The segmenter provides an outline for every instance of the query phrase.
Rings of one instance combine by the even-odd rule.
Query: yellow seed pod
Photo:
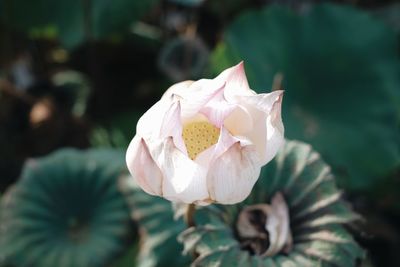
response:
[[[188,155],[193,161],[197,156],[200,153],[218,142],[219,134],[220,136],[220,130],[212,124],[206,121],[200,121],[198,122],[192,122],[188,123],[183,126],[182,136],[187,149]]]

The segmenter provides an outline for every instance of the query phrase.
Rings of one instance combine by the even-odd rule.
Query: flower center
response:
[[[193,161],[197,156],[197,155],[208,148],[217,143],[220,134],[220,130],[212,124],[208,122],[204,121],[200,121],[196,122],[191,122],[184,125],[183,127],[182,136],[189,156]]]

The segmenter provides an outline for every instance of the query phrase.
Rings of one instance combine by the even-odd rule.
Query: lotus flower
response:
[[[149,194],[161,196],[171,201],[204,205],[212,203],[231,204],[243,201],[249,194],[259,176],[261,168],[274,157],[284,141],[284,130],[281,118],[282,90],[258,95],[250,89],[245,75],[243,63],[239,64],[224,71],[214,79],[203,79],[196,81],[184,81],[171,86],[157,103],[150,108],[139,120],[135,136],[128,147],[126,158],[128,168],[143,190]]]

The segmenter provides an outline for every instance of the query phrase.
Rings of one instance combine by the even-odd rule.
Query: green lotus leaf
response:
[[[64,149],[42,158],[29,160],[25,165],[19,181],[7,192],[2,201],[0,224],[0,265],[43,267],[51,266],[70,267],[108,266],[122,253],[129,243],[135,242],[135,227],[130,217],[130,211],[123,194],[118,188],[118,179],[125,170],[124,155],[121,151],[107,150],[92,150],[84,152],[70,149]]]
[[[120,187],[125,194],[127,202],[130,207],[132,217],[138,224],[141,237],[140,241],[141,245],[139,253],[137,257],[137,266],[142,267],[167,267],[172,266],[176,267],[183,266],[188,266],[189,259],[186,255],[182,255],[183,247],[178,241],[177,237],[186,227],[182,220],[174,220],[173,211],[171,206],[171,202],[159,197],[152,196],[144,192],[135,182],[131,176],[125,176],[121,178]]]
[[[212,65],[216,73],[244,59],[250,86],[262,94],[270,90],[277,73],[283,74],[283,87],[285,91],[283,110],[286,136],[291,139],[298,139],[309,143],[319,151],[331,166],[341,185],[351,189],[366,190],[373,188],[379,178],[389,175],[400,164],[400,142],[398,127],[400,111],[400,69],[397,50],[398,43],[396,33],[382,22],[366,13],[347,6],[330,4],[323,4],[312,7],[300,16],[285,7],[273,6],[260,10],[247,12],[239,17],[229,26],[224,34],[224,40],[214,52]]]
[[[139,1],[123,0],[90,0],[86,1],[78,0],[62,0],[58,1],[44,0],[11,0],[13,1],[2,0],[0,3],[0,17],[3,22],[15,29],[24,31],[35,37],[47,37],[53,38],[58,37],[65,46],[69,48],[80,44],[85,39],[85,35],[89,34],[94,38],[103,38],[114,34],[118,34],[128,32],[131,25],[141,17],[158,0],[143,0]]]
[[[0,230],[0,264],[10,264],[14,266],[37,266],[41,267],[54,266],[88,267],[93,266],[137,266],[142,267],[187,266],[188,258],[182,255],[182,245],[177,242],[177,235],[184,230],[185,226],[182,220],[174,220],[170,202],[163,199],[151,196],[141,190],[135,183],[133,178],[128,176],[122,151],[110,149],[95,149],[85,152],[69,149],[64,149],[43,158],[30,160],[24,167],[20,180],[6,195],[0,207]],[[130,246],[128,251],[122,256],[128,245]]]
[[[198,255],[191,266],[264,266],[268,267],[311,266],[332,266],[355,267],[358,261],[364,258],[364,252],[354,240],[352,236],[345,228],[345,224],[359,218],[341,198],[328,165],[321,158],[309,145],[296,141],[286,141],[284,146],[273,160],[263,167],[260,177],[251,194],[244,202],[234,205],[213,205],[198,209],[195,217],[196,225],[184,231],[179,238],[184,245],[184,253]],[[282,194],[287,204],[290,218],[290,228],[292,239],[292,247],[287,251],[282,250],[277,254],[269,256],[260,255],[245,247],[243,240],[239,236],[237,227],[239,220],[239,216],[245,208],[260,204],[266,204],[271,202],[271,198],[278,192]]]

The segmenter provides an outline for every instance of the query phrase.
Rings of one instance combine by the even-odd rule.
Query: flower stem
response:
[[[195,210],[195,204],[189,204],[188,203],[186,212],[184,218],[184,219],[189,229],[190,226],[191,227],[195,226],[194,218]]]

